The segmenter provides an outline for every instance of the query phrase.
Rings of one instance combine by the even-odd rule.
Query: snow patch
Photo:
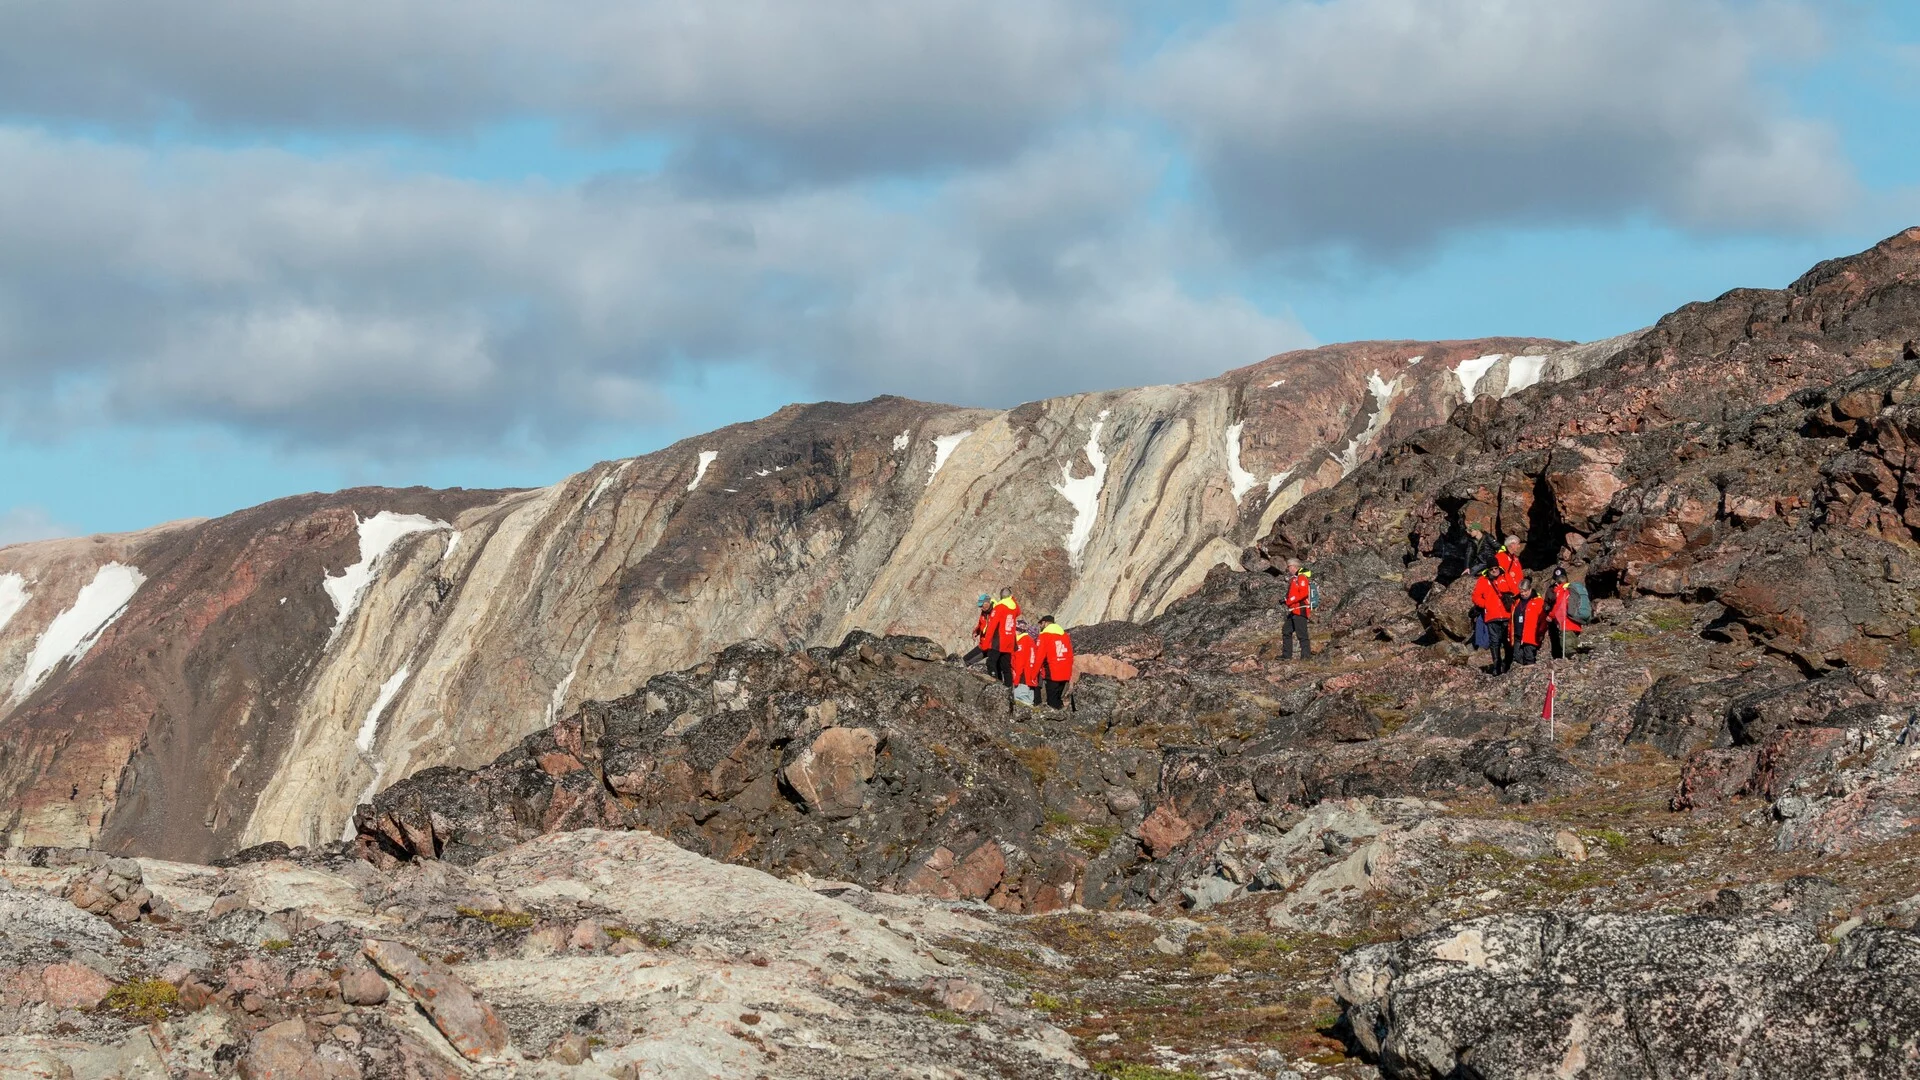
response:
[[[929,485],[945,463],[958,446],[975,432],[969,430],[935,438],[933,442],[935,449],[935,457],[930,470],[928,481]]]
[[[1510,361],[1506,388],[1502,393],[1503,397],[1510,396],[1540,382],[1547,356],[1541,355],[1533,356],[1513,356]]]
[[[1110,411],[1102,410],[1091,426],[1089,439],[1084,450],[1093,470],[1087,477],[1073,477],[1073,463],[1063,466],[1063,483],[1053,485],[1054,489],[1069,501],[1076,511],[1075,518],[1067,537],[1067,548],[1070,564],[1077,569],[1097,519],[1099,497],[1103,488],[1108,462],[1099,445],[1099,437]]]
[[[1455,373],[1462,386],[1464,399],[1468,403],[1475,401],[1478,385],[1493,366],[1505,357],[1501,354],[1494,354],[1463,361],[1455,368]]]
[[[626,473],[633,463],[631,459],[610,470],[599,479],[589,495],[585,505],[588,510],[593,508],[601,497]]]
[[[1290,476],[1293,470],[1289,470],[1270,476],[1266,484],[1269,497],[1276,493],[1285,483]]]
[[[1238,422],[1226,428],[1227,448],[1227,469],[1231,484],[1231,490],[1236,506],[1241,502],[1244,495],[1259,483],[1258,479],[1243,467],[1241,461],[1240,439],[1244,428],[1244,422]]]
[[[568,674],[557,684],[551,695],[546,714],[546,724],[550,727],[557,722],[560,711],[564,706],[566,696],[578,672],[579,667],[591,642],[591,637],[583,641],[572,660]]]
[[[462,532],[458,530],[454,530],[451,534],[441,557],[441,562],[447,561],[452,555],[459,543],[462,537]]]
[[[908,449],[911,441],[910,430],[904,430],[892,439],[892,449],[897,452]]]
[[[79,662],[109,626],[123,614],[129,602],[147,578],[136,568],[111,561],[100,568],[91,582],[81,589],[72,606],[58,615],[40,635],[12,691],[12,702],[25,700],[62,662]]]
[[[1419,356],[1415,356],[1407,360],[1406,362],[1408,366],[1418,365],[1425,357],[1421,355]]]
[[[373,764],[373,775],[368,784],[356,798],[354,807],[370,802],[377,793],[387,768],[385,762],[376,760]],[[342,842],[353,842],[358,831],[351,811],[340,838]]]
[[[718,456],[718,451],[700,451],[695,476],[686,488],[688,492],[694,491],[700,483],[711,465]]]
[[[0,630],[4,628],[19,611],[23,609],[30,596],[26,589],[26,582],[23,576],[17,573],[11,572],[0,575]]]
[[[1368,385],[1374,408],[1366,428],[1349,443],[1340,456],[1342,476],[1349,474],[1358,467],[1360,449],[1373,443],[1391,419],[1393,402],[1401,391],[1404,375],[1395,377],[1390,383],[1382,379],[1376,368],[1370,375]]]
[[[1268,387],[1269,389],[1281,387],[1287,381],[1283,378],[1270,383]]]
[[[379,560],[401,539],[414,533],[452,528],[447,522],[433,520],[420,515],[404,515],[383,510],[369,518],[358,520],[360,561],[344,569],[340,576],[324,574],[323,587],[336,607],[337,616],[329,640],[336,638],[356,609],[374,577]]]
[[[366,715],[356,737],[355,745],[361,753],[370,755],[377,735],[380,719],[410,675],[410,666],[403,666],[381,686],[375,702]]]

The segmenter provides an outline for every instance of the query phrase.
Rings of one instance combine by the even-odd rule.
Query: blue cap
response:
[[[980,595],[975,603],[983,605],[988,603],[991,598],[988,594],[980,594]]]

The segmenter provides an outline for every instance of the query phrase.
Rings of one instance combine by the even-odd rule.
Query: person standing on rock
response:
[[[1539,648],[1547,629],[1547,607],[1544,598],[1536,594],[1532,581],[1522,576],[1520,591],[1513,613],[1512,627],[1515,641],[1514,662],[1523,665],[1532,665],[1537,661]]]
[[[1031,624],[1020,620],[1016,625],[1016,643],[1012,661],[1013,665],[1014,698],[1019,703],[1030,706],[1036,703],[1035,691],[1039,682],[1039,661]]]
[[[1525,574],[1519,558],[1524,546],[1516,536],[1507,535],[1504,543],[1494,555],[1494,562],[1500,572],[1496,585],[1507,598],[1511,607],[1514,598],[1518,596]]]
[[[1309,624],[1318,602],[1317,587],[1312,580],[1311,571],[1304,569],[1299,559],[1288,559],[1289,582],[1284,601],[1288,611],[1283,632],[1282,661],[1292,660],[1294,640],[1298,638],[1301,660],[1311,659]]]
[[[1578,647],[1584,620],[1590,618],[1591,602],[1584,584],[1569,582],[1566,568],[1557,565],[1553,571],[1553,581],[1549,589],[1549,637],[1552,659],[1563,659],[1571,656]]]
[[[1504,674],[1509,665],[1510,621],[1511,610],[1505,593],[1498,584],[1503,575],[1499,566],[1494,565],[1481,572],[1476,581],[1472,595],[1472,602],[1480,612],[1488,633],[1488,642],[1492,663],[1492,675]]]
[[[1045,682],[1045,697],[1048,708],[1059,709],[1063,707],[1064,694],[1073,677],[1074,648],[1067,631],[1050,615],[1042,617],[1037,649],[1039,673]]]
[[[987,663],[991,675],[991,637],[990,632],[993,603],[990,594],[982,593],[977,599],[978,615],[973,634],[974,646],[964,657],[963,662],[967,667],[977,663]]]
[[[1495,563],[1498,552],[1496,543],[1477,526],[1469,525],[1465,529],[1468,537],[1467,573],[1476,575]]]
[[[990,632],[992,636],[992,674],[1010,690],[1014,684],[1013,673],[1013,656],[1017,643],[1017,623],[1020,608],[1011,588],[1003,588],[993,609]]]

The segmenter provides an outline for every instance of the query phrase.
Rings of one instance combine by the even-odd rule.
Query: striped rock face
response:
[[[883,398],[864,403],[796,406],[640,457],[600,464],[546,489],[507,492],[363,489],[285,499],[213,521],[182,522],[132,534],[30,544],[0,550],[0,810],[8,843],[84,845],[190,860],[273,839],[294,844],[340,839],[359,801],[426,766],[477,766],[587,699],[611,699],[739,640],[826,645],[855,629],[924,636],[964,648],[979,592],[1012,586],[1027,611],[1072,625],[1152,617],[1244,551],[1302,496],[1334,484],[1395,439],[1444,420],[1459,404],[1573,376],[1617,353],[1626,339],[1578,347],[1530,338],[1479,341],[1360,343],[1286,354],[1205,382],[1057,398],[998,412]]]

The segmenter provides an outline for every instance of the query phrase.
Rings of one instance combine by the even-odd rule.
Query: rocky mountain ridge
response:
[[[1072,623],[1150,616],[1193,589],[1212,566],[1238,564],[1241,550],[1301,495],[1333,483],[1402,435],[1443,419],[1457,405],[1569,376],[1609,356],[1623,341],[1571,348],[1527,338],[1471,342],[1358,344],[1287,354],[1203,383],[1074,396],[993,413],[884,398],[862,404],[796,406],[631,460],[604,463],[544,490],[505,492],[365,489],[282,500],[223,518],[133,533],[0,549],[0,817],[11,840],[200,859],[269,839],[305,845],[340,838],[356,804],[399,778],[435,765],[477,766],[587,700],[609,699],[739,640],[793,646],[835,644],[854,628],[925,635],[958,646],[976,593],[1005,584]]]

